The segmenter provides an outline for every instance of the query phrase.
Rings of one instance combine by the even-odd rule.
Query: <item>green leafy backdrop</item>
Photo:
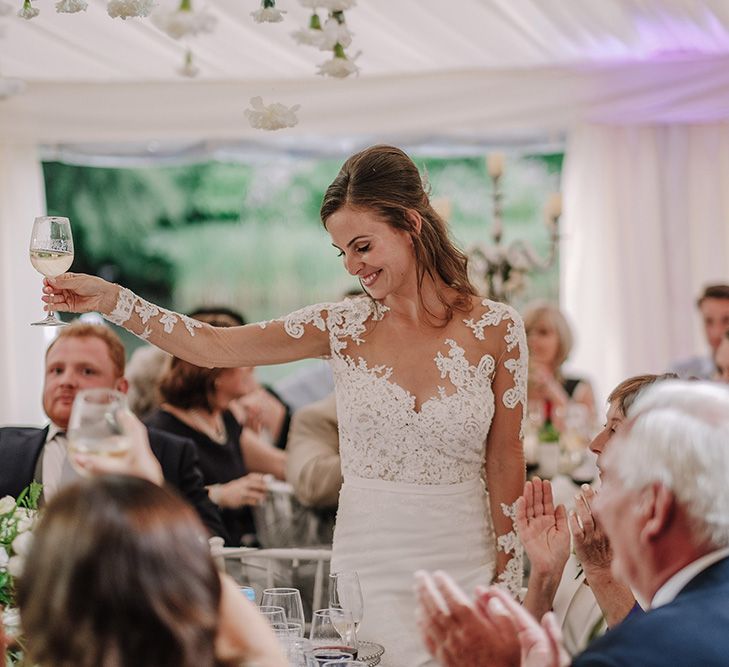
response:
[[[319,220],[318,211],[324,191],[342,164],[339,160],[281,159],[252,164],[210,162],[189,166],[111,169],[46,162],[44,170],[49,214],[66,215],[71,219],[76,249],[73,270],[95,273],[127,286],[148,299],[183,312],[203,304],[228,305],[244,312],[249,321],[275,317],[306,304],[338,298],[343,291],[357,284],[346,274]],[[439,159],[415,156],[415,161],[428,174],[433,196],[450,199],[452,233],[462,247],[486,241],[491,218],[490,187],[483,158]],[[541,210],[549,193],[558,189],[562,154],[510,156],[503,181],[505,239],[528,238],[541,253],[546,253],[547,235]],[[557,269],[533,278],[527,298],[535,296],[557,297]],[[138,343],[131,337],[124,337],[130,347]]]

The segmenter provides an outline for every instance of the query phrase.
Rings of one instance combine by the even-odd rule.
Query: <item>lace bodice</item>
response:
[[[480,476],[483,468],[486,442],[495,408],[495,396],[492,388],[497,362],[494,353],[484,353],[475,364],[468,361],[463,347],[450,337],[443,340],[442,348],[432,360],[444,381],[437,394],[425,400],[417,411],[415,397],[392,379],[393,366],[371,365],[356,349],[363,343],[368,319],[379,320],[386,316],[387,309],[365,297],[336,304],[320,304],[293,313],[283,320],[287,332],[293,336],[303,335],[305,325],[310,324],[329,332],[332,364],[336,385],[343,475],[420,484],[447,484],[461,482]],[[478,320],[464,320],[463,324],[477,340],[484,341],[504,330],[500,344],[490,345],[514,380],[499,399],[510,410],[524,402],[526,386],[526,369],[520,345],[524,339],[519,319],[509,307],[488,300],[483,302],[484,312]]]

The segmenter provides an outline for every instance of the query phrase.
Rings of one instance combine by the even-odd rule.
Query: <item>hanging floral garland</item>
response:
[[[300,0],[301,5],[313,10],[307,27],[293,32],[292,36],[297,43],[316,47],[323,51],[329,51],[333,54],[330,59],[318,65],[318,74],[340,78],[359,73],[359,68],[354,61],[359,57],[359,53],[352,57],[348,56],[345,50],[352,44],[352,34],[348,28],[344,12],[356,5],[356,0]],[[327,11],[328,17],[323,25],[318,13],[319,9]]]

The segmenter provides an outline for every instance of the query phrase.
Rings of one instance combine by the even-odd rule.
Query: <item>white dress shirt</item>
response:
[[[60,427],[51,422],[42,454],[42,477],[44,502],[48,503],[61,487],[81,478],[73,469],[67,455],[67,440],[65,434]]]
[[[668,604],[673,601],[680,592],[688,583],[702,572],[715,563],[729,556],[729,548],[724,548],[709,553],[697,559],[677,572],[662,585],[655,594],[651,603],[650,608],[656,608]]]

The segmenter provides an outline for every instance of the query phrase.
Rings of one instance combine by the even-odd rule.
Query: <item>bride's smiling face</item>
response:
[[[390,294],[398,292],[410,286],[415,287],[415,257],[412,241],[408,233],[394,228],[374,212],[367,210],[344,206],[330,216],[326,222],[326,227],[331,237],[333,246],[338,250],[347,271],[352,275],[358,277],[364,289],[375,299],[381,299]]]

